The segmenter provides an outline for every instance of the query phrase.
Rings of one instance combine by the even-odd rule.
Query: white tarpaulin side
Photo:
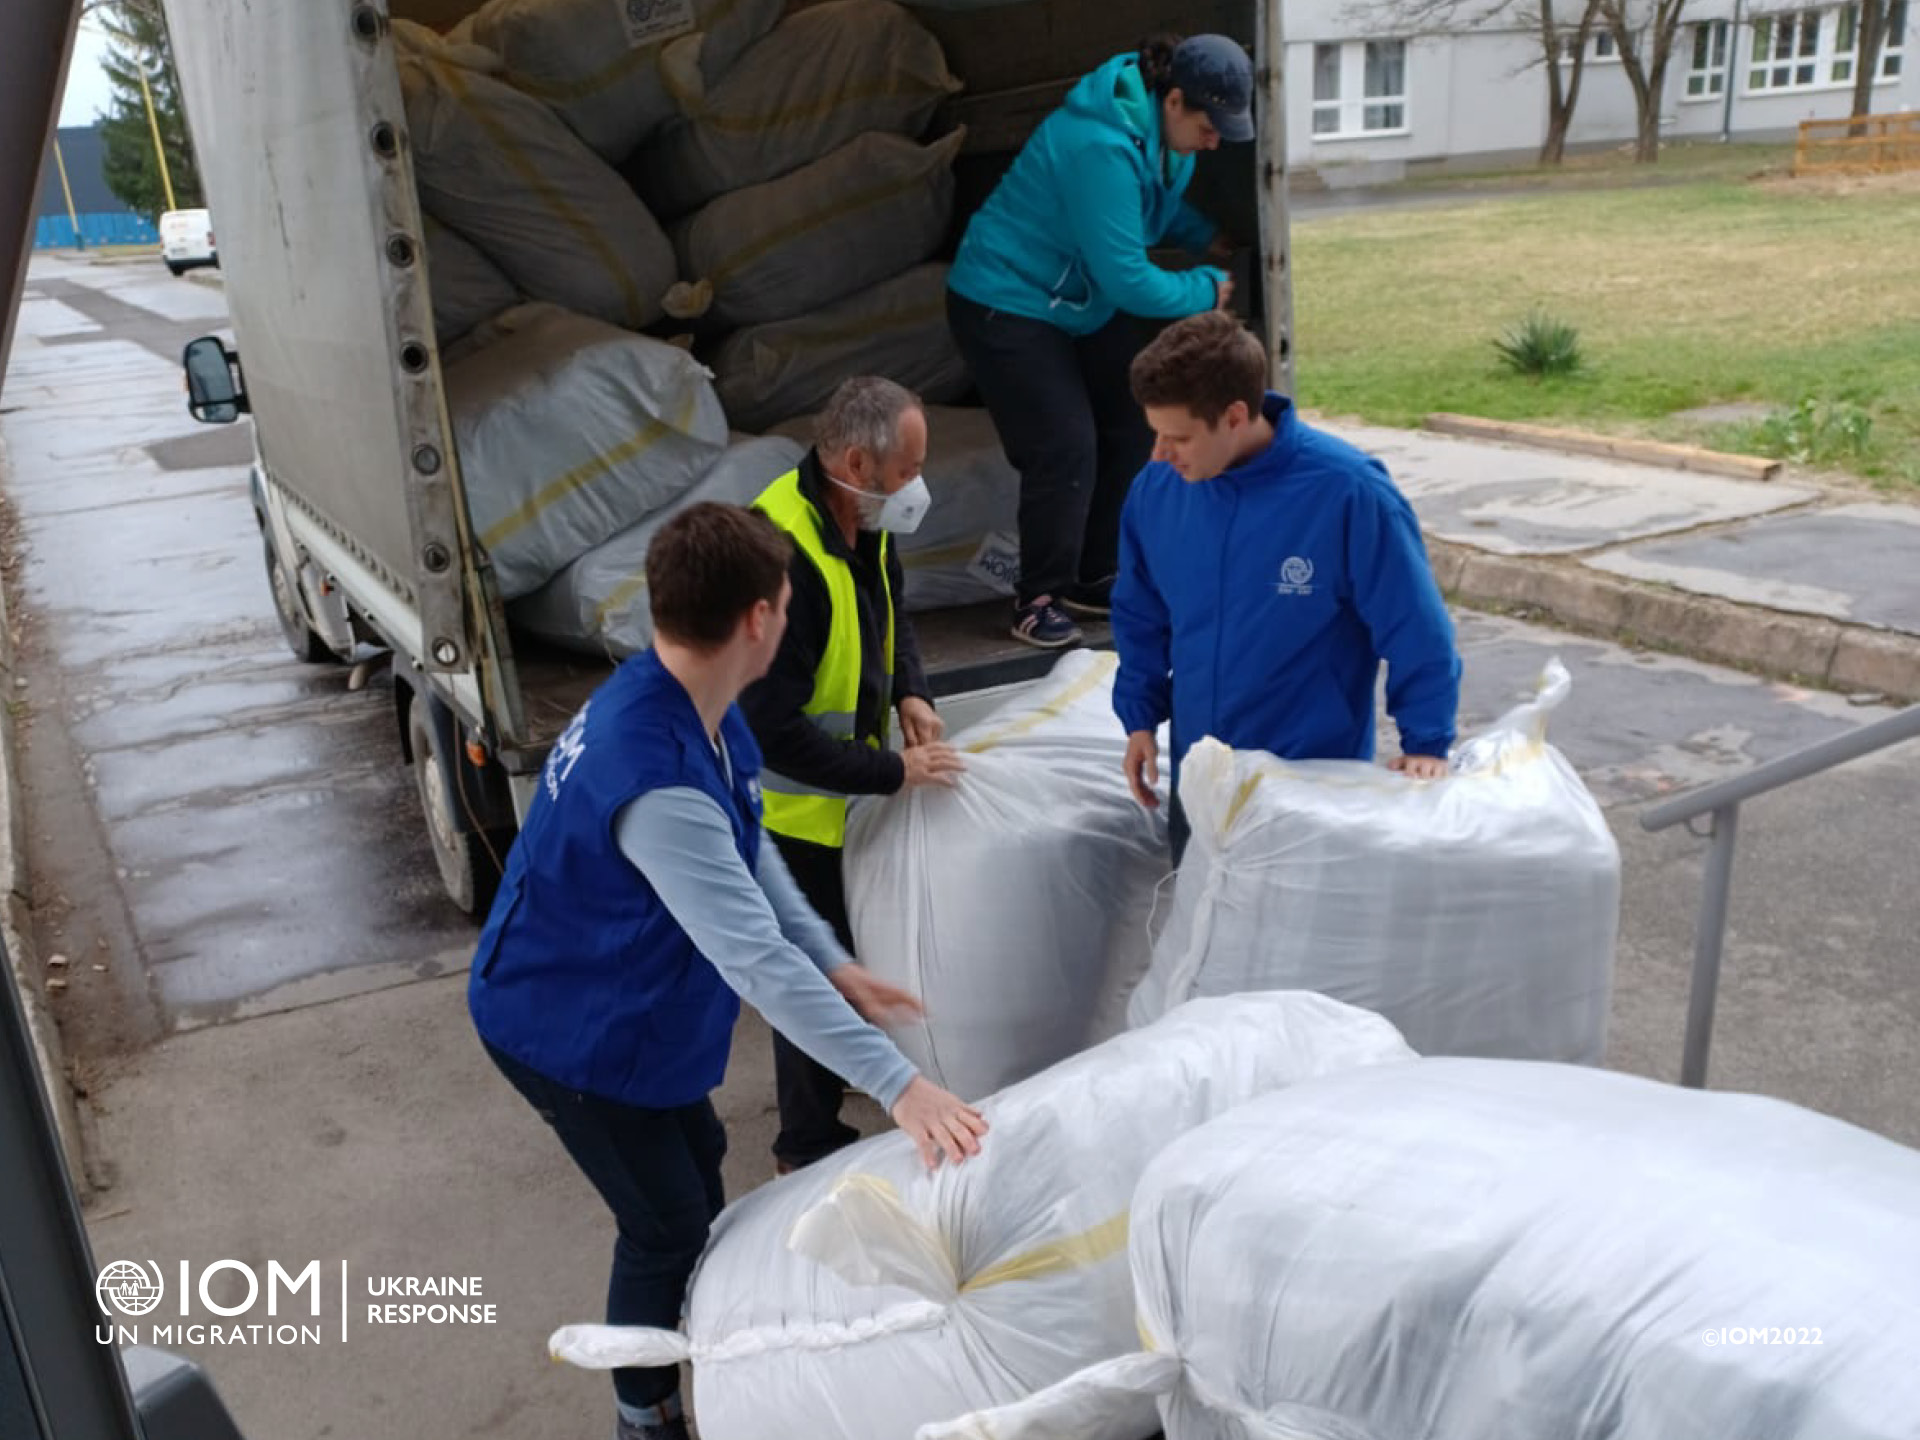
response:
[[[597,1366],[692,1358],[696,1417],[704,1440],[764,1440],[779,1436],[901,1440],[927,1421],[1015,1398],[1138,1343],[1125,1256],[1127,1206],[1144,1165],[1170,1141],[1250,1097],[1352,1066],[1410,1063],[1411,1054],[1385,1021],[1317,996],[1272,994],[1195,1002],[1146,1030],[1127,1033],[996,1096],[982,1106],[991,1126],[978,1158],[928,1174],[898,1131],[875,1137],[737,1201],[720,1217],[691,1289],[686,1333],[570,1326],[553,1338],[557,1357]],[[1140,1440],[1156,1427],[1152,1402],[1140,1402],[1110,1434],[1114,1440]]]
[[[498,63],[478,46],[444,46],[423,28],[395,21],[394,30],[417,188],[423,209],[479,248],[525,295],[637,330],[661,318],[661,300],[676,278],[676,262],[669,239],[621,177],[572,133],[543,103],[460,61]]]
[[[876,130],[914,138],[923,132],[939,104],[962,87],[948,69],[939,42],[904,9],[888,0],[828,0],[792,14],[746,51],[703,96],[687,101],[687,116],[663,129],[643,148],[629,168],[638,189],[663,216],[681,217],[721,195],[779,177],[821,158],[861,134]]]
[[[1018,575],[1018,530],[1019,474],[1006,458],[990,415],[980,407],[928,406],[929,443],[924,472],[934,503],[913,535],[894,537],[905,575],[905,610],[924,611],[1012,596]],[[812,443],[815,416],[806,416],[781,423],[772,432]]]
[[[1288,762],[1204,740],[1190,748],[1180,769],[1180,796],[1194,830],[1150,972],[1133,997],[1136,1023],[1191,995],[1296,987],[1322,991],[1392,1018],[1419,1052],[1599,1063],[1603,1053],[1619,907],[1620,856],[1603,814],[1569,764],[1546,740],[1546,716],[1571,689],[1566,670],[1554,660],[1537,697],[1458,749],[1449,778],[1422,783],[1361,761]]]
[[[806,447],[783,438],[745,439],[731,446],[693,487],[676,500],[582,556],[533,593],[514,602],[509,613],[515,624],[535,635],[584,652],[619,659],[635,653],[649,645],[653,636],[645,568],[646,553],[656,532],[671,518],[697,502],[749,505],[775,480],[797,465]]]
[[[965,393],[970,379],[946,321],[946,265],[932,263],[914,267],[897,277],[806,316],[743,329],[726,338],[714,355],[715,382],[732,425],[743,430],[765,432],[787,420],[821,410],[841,381],[862,374],[878,374],[913,389],[929,404],[949,403]]]
[[[696,31],[700,77],[716,83],[744,49],[769,31],[779,19],[784,0],[660,0],[640,6],[622,0],[491,0],[462,25],[462,32],[501,56],[504,78],[519,90],[549,105],[581,139],[608,161],[620,163],[661,124],[677,115],[678,107],[662,54],[674,40]]]
[[[792,174],[718,198],[672,232],[683,275],[712,284],[711,319],[728,326],[745,326],[802,316],[903,272],[933,255],[947,235],[953,204],[952,163],[967,133],[962,126],[928,147],[884,132],[862,135]]]
[[[474,530],[493,562],[501,592],[508,600],[531,592],[581,555],[682,495],[713,465],[727,445],[728,428],[706,371],[687,351],[545,305],[518,306],[471,335],[443,372]]]
[[[896,1041],[923,1074],[965,1098],[976,1099],[1030,1075],[1123,1027],[1126,994],[1144,969],[1151,949],[1148,927],[1156,886],[1170,867],[1164,819],[1133,801],[1122,778],[1125,735],[1110,711],[1115,655],[1078,650],[1060,658],[1049,678],[952,742],[966,752],[968,768],[954,787],[917,787],[855,803],[847,833],[847,895],[856,953],[874,975],[907,989],[925,1004],[926,1019],[896,1031]]]
[[[922,1431],[922,1440],[1056,1440],[1102,1434],[1103,1417],[1128,1418],[1143,1394],[1160,1394],[1167,1440],[1339,1440],[1558,1437],[1604,1440],[1909,1440],[1920,1432],[1920,1152],[1796,1106],[1752,1096],[1692,1091],[1604,1071],[1526,1062],[1435,1059],[1338,1075],[1256,1100],[1172,1144],[1149,1166],[1132,1205],[1131,1264],[1149,1353],[1131,1375],[1115,1364],[1009,1410]]]
[[[441,223],[428,216],[425,223],[428,274],[437,340],[444,346],[460,338],[479,325],[519,303],[520,297],[512,283],[481,251]]]

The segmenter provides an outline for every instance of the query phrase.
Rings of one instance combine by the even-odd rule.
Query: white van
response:
[[[159,227],[164,262],[171,273],[177,276],[189,269],[204,266],[218,266],[218,260],[209,211],[204,208],[167,211],[161,216]]]

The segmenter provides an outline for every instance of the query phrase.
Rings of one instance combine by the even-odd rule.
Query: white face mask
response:
[[[827,479],[837,486],[859,497],[859,520],[861,529],[907,535],[918,529],[931,505],[931,493],[923,476],[916,476],[899,490],[890,495],[883,496],[863,491],[828,474]]]

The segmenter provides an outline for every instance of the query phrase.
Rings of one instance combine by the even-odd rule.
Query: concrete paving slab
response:
[[[1920,506],[1863,503],[1770,517],[1720,530],[1632,545],[1587,559],[1595,569],[1740,602],[1920,635]]]
[[[1324,427],[1381,459],[1413,504],[1428,534],[1491,552],[1512,555],[1570,554],[1767,514],[1813,501],[1820,492],[1804,487],[1721,478],[1597,458],[1530,450],[1419,432],[1339,423]]]

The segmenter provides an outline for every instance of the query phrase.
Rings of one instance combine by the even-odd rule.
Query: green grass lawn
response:
[[[1416,426],[1428,412],[1449,411],[1772,453],[1861,476],[1889,488],[1920,488],[1920,184],[1907,177],[1868,184],[1736,178],[1711,170],[1707,178],[1647,187],[1593,187],[1316,218],[1295,226],[1296,386],[1304,406],[1381,423]],[[1535,308],[1578,327],[1586,369],[1574,377],[1534,382],[1501,369],[1492,342]],[[1716,426],[1677,419],[1674,412],[1730,401],[1764,406],[1770,418]]]

